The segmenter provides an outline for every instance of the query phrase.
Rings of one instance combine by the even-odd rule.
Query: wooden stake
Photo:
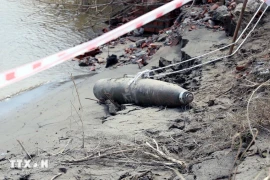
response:
[[[247,4],[248,0],[244,0],[242,8],[237,24],[234,34],[233,39],[233,41],[231,42],[235,43],[236,40],[238,35],[238,32],[241,26],[242,20],[243,15]],[[232,44],[229,51],[229,55],[231,55],[234,48],[234,44],[233,44]]]

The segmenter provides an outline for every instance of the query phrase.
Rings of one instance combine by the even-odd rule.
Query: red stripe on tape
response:
[[[41,62],[40,62],[33,64],[33,69],[35,69],[41,66]]]
[[[58,57],[61,57],[66,55],[68,53],[64,52],[60,52],[58,55]]]
[[[156,18],[161,18],[159,17],[163,16],[163,12],[159,12],[156,16]]]
[[[88,49],[90,51],[97,49],[97,47],[95,46],[89,46]]]
[[[143,24],[143,22],[140,22],[136,24],[136,28],[140,28]]]
[[[6,80],[9,81],[15,78],[15,72],[11,72],[11,73],[6,74]]]
[[[178,7],[182,6],[183,3],[181,2],[177,2],[176,4],[176,8],[180,8]]]

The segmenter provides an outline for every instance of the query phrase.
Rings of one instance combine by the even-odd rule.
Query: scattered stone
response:
[[[132,175],[128,172],[127,172],[125,173],[124,174],[120,176],[118,180],[123,180],[129,177],[130,176]]]
[[[32,174],[24,174],[26,175],[21,175],[19,179],[20,180],[29,180],[31,175]]]
[[[175,123],[171,125],[170,124],[169,130],[173,129],[177,129],[182,130],[185,128],[185,123],[183,122],[179,123]]]
[[[104,63],[105,62],[104,58],[99,57],[98,59],[97,57],[98,62],[100,63]]]
[[[189,133],[194,133],[202,129],[201,127],[192,127],[188,129],[184,132]]]
[[[236,68],[237,71],[242,71],[246,70],[246,66],[244,65],[237,65]]]
[[[126,38],[132,42],[136,42],[138,40],[134,37],[127,37],[129,38]]]
[[[215,10],[220,6],[216,3],[210,7],[210,11],[213,11]]]
[[[141,51],[135,54],[135,55],[137,59],[147,58],[146,57],[147,53],[145,51]]]
[[[171,42],[170,46],[174,46],[178,45],[182,38],[179,36],[175,36],[177,37],[173,37]]]
[[[207,103],[209,107],[214,106],[215,105],[215,101],[213,100],[209,100]]]
[[[108,110],[110,114],[114,116],[115,115],[117,114],[117,106],[116,108],[115,104],[113,104],[110,100],[106,100],[105,103],[108,107]]]
[[[116,55],[113,54],[107,58],[107,62],[105,68],[107,68],[114,65],[118,63],[118,60]]]
[[[134,37],[135,36],[139,36],[143,34],[144,32],[144,28],[138,28],[140,29],[135,29],[133,32]]]
[[[143,43],[145,43],[147,39],[145,38],[143,39],[141,39],[135,42],[136,46],[136,47],[140,47]]]
[[[161,42],[166,40],[167,36],[166,34],[163,34],[159,35],[159,36],[157,40],[157,42]]]
[[[149,136],[153,135],[157,135],[161,132],[158,130],[152,129],[148,129],[144,132]]]
[[[89,66],[93,64],[93,62],[94,62],[98,61],[93,57],[89,56],[91,57],[87,57],[82,60],[79,61],[79,66]]]
[[[159,37],[159,36],[154,34],[153,36],[152,34],[152,37],[153,41],[157,41]]]
[[[59,171],[63,173],[66,173],[67,171],[67,169],[65,168],[59,168]]]
[[[166,58],[160,57],[159,63],[159,67],[164,67],[169,65],[173,63],[172,62],[168,60],[164,59]]]
[[[198,16],[200,14],[196,11],[191,11],[190,14],[190,16],[194,18]]]
[[[73,59],[78,60],[82,60],[87,57],[92,56],[90,57],[94,57],[98,54],[102,52],[100,49],[101,48],[97,48],[93,50],[85,53],[85,54],[77,56]]]

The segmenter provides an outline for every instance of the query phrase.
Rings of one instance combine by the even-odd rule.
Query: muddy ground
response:
[[[93,85],[98,79],[112,77],[120,77],[124,74],[134,74],[138,72],[158,65],[161,56],[169,61],[180,56],[181,51],[180,45],[171,47],[167,46],[160,48],[157,52],[143,69],[138,69],[137,65],[131,64],[109,69],[90,77],[79,77],[75,80],[79,97],[72,81],[50,86],[44,95],[13,109],[11,113],[4,114],[0,128],[0,179],[53,179],[55,175],[59,175],[57,179],[136,179],[144,180],[157,179],[185,179],[190,180],[231,179],[262,179],[268,176],[269,168],[268,154],[269,150],[269,118],[268,114],[269,108],[267,99],[269,95],[267,84],[260,86],[264,82],[268,80],[269,57],[270,53],[269,45],[270,29],[269,17],[265,17],[263,21],[237,54],[231,58],[204,66],[185,75],[186,81],[181,84],[194,93],[195,100],[188,106],[176,108],[158,107],[142,107],[134,105],[126,105],[126,109],[118,112],[114,117],[108,114],[107,107],[87,98],[95,98],[92,91]],[[215,31],[203,28],[184,33],[183,38],[188,39],[188,43],[182,50],[192,57],[215,49],[223,44],[227,44],[232,41],[221,31]],[[9,160],[27,158],[26,151],[30,154],[32,161],[38,163],[43,159],[49,159],[49,168],[11,169]],[[120,53],[128,44],[116,46],[113,50],[115,54]],[[213,55],[218,58],[229,51],[225,50]],[[252,131],[257,140],[253,140],[250,128],[257,128]],[[253,91],[255,100],[248,103]],[[199,60],[205,62],[214,56]],[[24,151],[16,140],[23,143]],[[247,105],[249,117],[247,117]],[[83,132],[85,137],[83,142]]]

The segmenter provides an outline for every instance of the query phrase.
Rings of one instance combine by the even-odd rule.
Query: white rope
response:
[[[210,52],[204,54],[181,62],[162,67],[148,71],[148,73],[153,72],[164,69],[175,66],[175,65],[179,65],[193,60],[200,58],[213,53],[221,50],[231,46],[231,45],[235,45],[237,42],[238,44],[238,42],[249,27],[252,22],[253,21],[260,10],[264,3],[265,2],[261,3],[261,4],[256,12],[249,22],[246,27],[235,42],[227,45],[225,46]],[[220,59],[224,58],[223,56],[222,58],[218,58]],[[246,39],[248,37],[247,35]],[[149,76],[152,77],[154,76]]]
[[[134,83],[135,85],[137,81],[137,80],[143,76],[144,75],[146,75],[148,78],[150,70],[148,69],[145,70],[140,72],[138,72],[132,80],[130,80],[128,84],[129,86]]]
[[[184,69],[177,71],[165,73],[157,74],[158,75],[148,76],[149,77],[162,77],[168,75],[182,72],[190,70],[205,65],[215,62],[221,59],[227,58],[232,56],[240,49],[243,44],[254,30],[261,19],[265,13],[269,6],[267,6],[252,29],[245,38],[242,42],[232,54],[230,55],[225,56],[211,60],[201,64],[193,66],[189,68]]]

